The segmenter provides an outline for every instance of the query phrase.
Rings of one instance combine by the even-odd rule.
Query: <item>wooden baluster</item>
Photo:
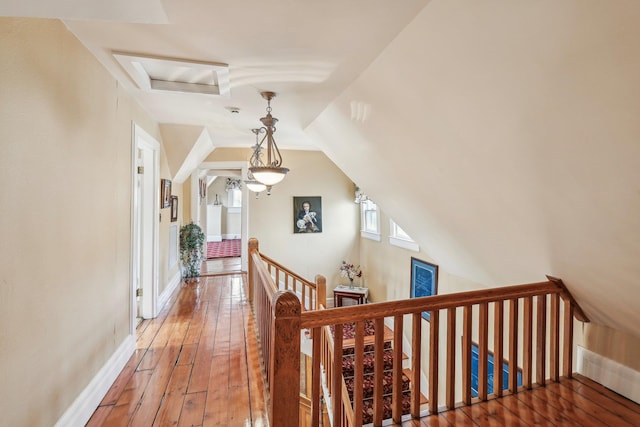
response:
[[[360,321],[355,324],[354,363],[354,388],[353,395],[354,425],[358,426],[362,425],[363,415],[363,393],[364,371],[364,321]]]
[[[411,388],[411,414],[413,418],[420,418],[420,385],[421,381],[420,377],[421,367],[421,336],[422,314],[419,312],[412,315],[412,336],[411,349],[412,353],[411,364],[411,376],[410,380]]]
[[[438,413],[438,365],[439,359],[438,355],[439,351],[439,310],[430,311],[430,345],[429,368],[429,412],[433,414]],[[419,387],[417,391],[419,392]]]
[[[303,285],[305,284],[302,284],[301,289],[302,293],[302,297],[301,300],[303,303],[304,305],[306,298],[306,286]]]
[[[281,291],[273,295],[273,318],[272,322],[273,340],[269,349],[271,356],[270,364],[271,376],[269,383],[270,397],[269,420],[272,425],[292,425],[291,419],[298,421],[299,417],[300,371],[300,321],[301,307],[300,302],[293,292]]]
[[[564,299],[564,329],[563,333],[564,339],[563,348],[563,364],[564,376],[567,378],[572,378],[573,354],[573,326],[574,308],[570,299]]]
[[[513,299],[509,301],[509,390],[512,393],[517,393],[518,388],[517,383],[518,344],[518,299]]]
[[[259,244],[258,240],[254,238],[250,238],[248,244],[248,254],[249,252],[248,261],[248,277],[247,277],[249,285],[248,294],[248,298],[251,303],[255,302],[254,301],[254,289],[256,286],[256,279],[255,268],[256,268],[252,254],[253,250],[254,251],[259,254]]]
[[[322,411],[321,396],[321,386],[320,382],[321,374],[321,340],[322,328],[318,327],[312,330],[312,364],[311,387],[311,427],[319,426]]]
[[[523,329],[523,386],[527,389],[532,389],[532,369],[533,365],[532,358],[533,353],[532,348],[533,322],[533,297],[524,297],[524,307],[523,320],[524,324]]]
[[[374,404],[373,409],[373,422],[374,426],[381,426],[383,418],[383,389],[384,367],[384,318],[375,318],[375,329],[374,364],[374,389],[373,400]]]
[[[503,301],[496,301],[494,305],[494,370],[493,391],[495,396],[500,397],[503,395],[504,383],[503,370],[504,320],[504,306]]]
[[[315,279],[316,287],[316,299],[315,310],[319,309],[321,304],[324,308],[327,305],[326,300],[326,278],[322,275],[316,275]]]
[[[454,409],[455,405],[455,351],[456,343],[455,345],[456,337],[456,308],[449,308],[447,311],[447,351],[446,374],[446,405],[447,409]]]
[[[392,411],[392,418],[395,423],[400,423],[402,414],[402,348],[403,326],[403,316],[394,316],[394,343],[393,360]]]
[[[343,351],[343,324],[337,324],[335,326],[333,352],[333,382],[332,386],[333,390],[333,419],[338,420],[342,419],[342,373]]]
[[[559,382],[559,341],[560,337],[559,302],[559,294],[551,294],[550,321],[550,377],[552,381]]]
[[[471,405],[471,351],[472,329],[472,306],[464,306],[463,310],[462,355],[462,400],[465,405]]]
[[[479,348],[478,371],[478,396],[481,401],[487,401],[488,387],[488,303],[483,303],[479,305]]]
[[[546,339],[547,335],[546,331],[547,315],[546,304],[547,296],[546,294],[537,296],[537,318],[536,339],[537,343],[536,348],[536,379],[538,384],[542,385],[546,385]]]

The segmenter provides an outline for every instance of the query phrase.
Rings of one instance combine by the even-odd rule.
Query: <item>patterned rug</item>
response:
[[[233,239],[229,240],[223,240],[220,242],[207,242],[207,259],[217,258],[234,257],[239,257],[241,249],[241,239]]]

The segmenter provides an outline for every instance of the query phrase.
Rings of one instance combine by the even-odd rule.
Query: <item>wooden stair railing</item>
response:
[[[410,415],[415,418],[444,409],[454,409],[457,400],[466,405],[533,387],[534,373],[536,384],[544,386],[548,380],[559,381],[560,373],[571,378],[573,370],[573,319],[589,322],[560,279],[548,276],[545,282],[473,291],[323,310],[303,310],[299,299],[293,292],[278,290],[259,253],[257,242],[250,242],[249,295],[255,311],[257,328],[267,380],[270,423],[286,427],[298,425],[300,358],[300,329],[312,330],[312,426],[319,426],[321,395],[321,360],[327,384],[331,384],[330,394],[333,426],[357,426],[362,413],[362,400],[354,399],[354,408],[344,406],[342,397],[345,393],[341,359],[334,356],[342,354],[343,344],[342,328],[345,323],[356,322],[355,359],[361,362],[364,351],[363,327],[365,320],[372,319],[379,331],[383,329],[385,318],[393,319],[394,341],[394,363],[392,415],[393,422],[401,422],[402,414],[400,395],[402,377],[403,329],[410,328],[411,378],[412,393]],[[382,334],[375,335],[373,426],[382,425]],[[471,385],[471,352],[473,339],[478,341],[478,397],[472,400]],[[490,346],[494,354],[494,390],[489,394],[487,365]],[[505,393],[502,381],[502,361],[506,358],[510,373]],[[428,391],[427,408],[420,408],[420,389]],[[422,362],[427,363],[428,383],[421,387]],[[335,334],[332,341],[323,328],[334,325]],[[462,385],[456,385],[457,366],[462,368]],[[355,375],[363,376],[363,364],[355,365]],[[423,321],[422,312],[430,312],[430,322]],[[517,382],[520,367],[522,371],[522,387]],[[445,346],[444,357],[440,361],[439,348]],[[455,330],[461,320],[462,337]],[[460,352],[455,348],[460,339],[462,344]],[[439,320],[442,313],[446,316],[446,323]],[[428,346],[421,338],[427,336]]]

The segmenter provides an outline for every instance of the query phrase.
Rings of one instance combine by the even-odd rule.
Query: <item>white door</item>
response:
[[[133,175],[132,213],[132,306],[132,317],[137,319],[155,317],[157,313],[158,272],[157,259],[158,250],[159,206],[159,143],[135,124],[134,126]]]

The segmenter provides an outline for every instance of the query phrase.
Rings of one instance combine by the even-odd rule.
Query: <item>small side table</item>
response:
[[[363,304],[367,303],[369,289],[361,287],[355,287],[351,288],[347,285],[339,285],[333,290],[334,296],[334,307],[343,307],[343,298],[351,299],[355,300],[357,304]]]

